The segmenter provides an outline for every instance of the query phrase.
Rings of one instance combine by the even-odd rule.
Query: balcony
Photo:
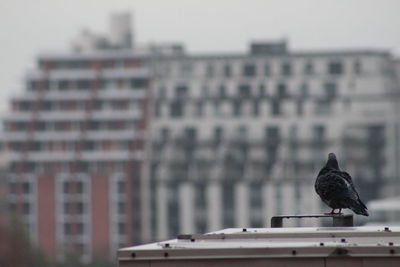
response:
[[[36,162],[43,162],[66,161],[73,161],[78,159],[86,161],[125,161],[134,159],[137,160],[142,160],[144,156],[143,152],[139,151],[132,152],[127,150],[111,151],[105,151],[84,151],[78,154],[77,152],[73,151],[39,151],[24,153],[11,151],[4,153],[4,157],[5,157],[7,161],[18,161],[22,159],[29,161]]]
[[[81,91],[72,89],[67,91],[52,90],[46,92],[39,98],[43,100],[54,101],[86,101],[91,99],[94,97],[97,99],[141,99],[145,98],[146,94],[144,90],[139,88],[133,90],[127,87],[125,88],[104,88],[98,89],[96,96],[89,90]],[[24,92],[24,95],[17,95],[12,97],[12,101],[34,101],[38,99],[39,95],[37,92]]]

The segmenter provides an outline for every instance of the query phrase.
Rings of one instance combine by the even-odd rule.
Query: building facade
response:
[[[27,79],[27,90],[22,94],[11,99],[12,112],[4,118],[4,128],[3,143],[9,165],[8,185],[9,191],[8,202],[11,210],[21,213],[33,239],[44,249],[47,254],[60,259],[68,252],[78,252],[84,261],[88,261],[93,257],[102,258],[113,258],[115,249],[128,244],[137,243],[143,238],[141,229],[142,219],[140,199],[145,191],[141,189],[144,147],[144,142],[148,121],[148,97],[150,81],[150,70],[145,56],[124,51],[112,52],[101,51],[96,53],[81,55],[43,55],[39,57],[37,70],[29,72]]]
[[[390,54],[384,51],[361,51],[299,52],[288,51],[284,42],[251,45],[250,53],[229,55],[190,55],[159,58],[156,65],[151,129],[153,142],[151,174],[152,186],[157,190],[153,202],[155,212],[153,230],[157,239],[169,238],[181,233],[201,233],[229,227],[256,227],[267,226],[270,217],[277,214],[317,213],[323,210],[327,210],[314,192],[314,181],[319,170],[325,163],[329,152],[337,153],[342,166],[353,175],[364,199],[373,199],[380,195],[387,182],[391,183],[399,178],[398,165],[398,135],[399,126],[396,118],[398,87],[393,70],[393,60]]]

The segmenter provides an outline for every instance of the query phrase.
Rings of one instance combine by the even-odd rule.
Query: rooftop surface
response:
[[[370,226],[372,227],[354,227],[272,228],[233,228],[205,234],[181,235],[176,239],[144,245],[119,249],[118,258],[120,262],[141,260],[182,259],[212,259],[252,258],[325,257],[347,256],[358,257],[395,257],[400,261],[400,227]]]

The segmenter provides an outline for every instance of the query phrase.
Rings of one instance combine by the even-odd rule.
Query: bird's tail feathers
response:
[[[367,210],[367,208],[364,203],[360,200],[356,201],[354,201],[351,206],[350,209],[354,212],[359,215],[368,216],[369,216],[369,214]]]

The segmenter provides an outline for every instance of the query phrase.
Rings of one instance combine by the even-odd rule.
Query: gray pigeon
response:
[[[320,171],[315,183],[315,190],[325,204],[332,208],[331,212],[326,214],[332,215],[334,214],[341,215],[341,209],[348,208],[357,214],[361,215],[368,216],[367,208],[360,198],[356,190],[351,177],[348,173],[340,170],[335,153],[330,153],[326,164]],[[337,209],[339,209],[338,213],[333,212]]]

